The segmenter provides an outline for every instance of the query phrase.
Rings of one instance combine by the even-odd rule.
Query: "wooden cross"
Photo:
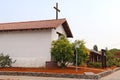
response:
[[[58,3],[56,3],[56,7],[53,8],[56,10],[56,21],[58,18],[58,12],[60,12],[60,10],[58,8]]]

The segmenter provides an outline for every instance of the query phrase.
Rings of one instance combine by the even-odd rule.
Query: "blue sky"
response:
[[[119,48],[120,50],[120,0],[0,0],[0,23],[9,22],[31,21],[38,20],[55,19],[55,10],[53,9],[53,5],[54,7],[57,1],[59,3],[59,7],[61,11],[59,14],[59,18],[66,18],[73,33],[74,37],[73,39],[69,39],[72,41],[76,39],[84,40],[86,42],[86,46],[91,49],[95,44],[99,46],[97,47],[100,49],[107,47],[109,48],[107,49],[115,48]]]

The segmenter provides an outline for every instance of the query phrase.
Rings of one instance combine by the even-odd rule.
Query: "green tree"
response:
[[[69,63],[73,61],[72,59],[73,53],[72,46],[68,40],[64,35],[60,35],[62,36],[57,40],[52,42],[52,44],[51,53],[54,60],[55,61],[61,66],[59,67],[63,67],[63,68],[67,66],[68,64]]]
[[[112,48],[114,49],[107,50],[106,54],[107,64],[108,67],[115,66],[120,66],[120,59],[118,58],[114,58],[118,55],[115,54],[118,52],[120,52],[120,49]]]
[[[77,51],[77,62],[78,60],[77,64],[80,65],[85,64],[88,59],[89,54],[89,50],[85,47],[85,42],[82,40],[77,40],[73,43],[73,47],[74,51],[78,50]],[[75,51],[74,53],[73,60],[74,66],[76,63],[76,53]],[[76,50],[75,49],[76,44],[80,47],[76,48]]]
[[[112,48],[114,49],[110,49],[109,52],[112,52],[110,53],[114,54],[118,52],[120,52],[120,49]]]
[[[94,45],[93,48],[93,50],[98,51],[98,49],[97,45]]]
[[[106,59],[107,67],[110,67],[114,65],[115,63],[114,54],[109,50],[107,50],[106,53]]]

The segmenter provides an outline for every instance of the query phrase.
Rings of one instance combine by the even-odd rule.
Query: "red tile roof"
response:
[[[63,25],[63,27],[67,35],[67,37],[73,37],[72,33],[66,20],[67,19],[57,19],[59,20],[54,19],[52,20],[45,20],[35,21],[21,22],[6,23],[0,23],[0,31],[10,31],[25,30],[29,30],[44,29],[51,29],[56,28],[60,25]]]

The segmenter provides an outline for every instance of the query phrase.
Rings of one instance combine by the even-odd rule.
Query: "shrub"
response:
[[[70,63],[72,62],[72,57],[73,53],[72,46],[68,40],[64,35],[60,35],[62,36],[57,40],[52,42],[52,45],[51,52],[53,60],[57,62],[58,63],[60,67],[64,68],[65,67]]]
[[[115,66],[115,60],[113,59],[108,60],[106,62],[106,66],[109,67]]]
[[[115,66],[115,61],[114,54],[110,51],[107,50],[106,53],[106,66],[109,67]]]
[[[88,67],[101,68],[102,68],[102,63],[100,62],[89,62],[88,65]]]
[[[115,66],[120,67],[120,58],[116,58],[115,61]]]
[[[7,55],[0,54],[0,67],[3,67],[1,68],[6,67],[12,67],[12,63],[14,63],[16,62],[11,60],[13,59],[9,57],[11,56]]]

